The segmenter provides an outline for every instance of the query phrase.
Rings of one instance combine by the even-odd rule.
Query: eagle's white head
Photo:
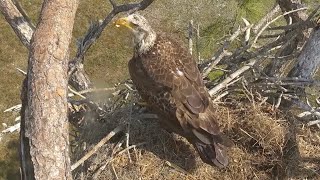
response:
[[[128,16],[120,18],[117,20],[115,22],[116,27],[120,27],[122,26],[126,27],[131,30],[134,36],[134,43],[137,55],[147,52],[154,44],[156,39],[156,34],[151,27],[147,21],[142,15],[136,14],[132,14]]]

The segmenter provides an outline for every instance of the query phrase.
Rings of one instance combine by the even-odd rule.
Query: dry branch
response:
[[[116,5],[115,1],[109,0],[113,7],[112,11],[111,11],[101,23],[93,23],[86,34],[83,38],[79,40],[78,46],[78,50],[76,55],[70,63],[69,70],[69,74],[72,74],[83,62],[84,55],[86,52],[100,35],[104,29],[118,13],[130,11],[131,13],[139,10],[143,10],[149,6],[154,0],[144,0],[138,3],[132,3],[120,5]]]
[[[273,19],[269,22],[265,24],[257,34],[252,44],[256,44],[256,43],[258,39],[267,27],[271,25],[269,24],[271,24],[280,18],[287,15],[297,12],[309,9],[305,7],[297,9],[296,9],[286,12],[281,15],[280,15]]]
[[[85,72],[82,64],[84,56],[86,52],[94,42],[100,35],[109,22],[110,23],[113,17],[119,13],[128,11],[133,12],[138,10],[142,10],[149,6],[154,0],[144,0],[139,3],[132,3],[120,5],[116,5],[115,1],[110,1],[113,7],[113,9],[107,16],[101,24],[97,23],[93,23],[90,27],[87,33],[83,39],[79,40],[78,47],[78,51],[75,57],[70,61],[69,66],[70,83],[75,89],[79,91],[91,88],[92,84],[89,78]],[[29,49],[30,43],[31,38],[34,32],[34,26],[30,23],[29,19],[17,1],[13,2],[12,0],[0,0],[0,10],[4,15],[7,21],[13,29],[23,44]]]
[[[20,6],[18,1],[6,0],[1,0],[0,3],[0,10],[4,16],[7,21],[10,25],[20,40],[24,45],[25,47],[29,48],[30,42],[32,36],[34,31],[34,27],[33,25]]]
[[[239,26],[238,28],[234,33],[232,36],[225,41],[223,45],[215,54],[210,60],[211,62],[208,68],[206,68],[203,74],[203,77],[205,77],[209,75],[209,74],[212,70],[221,60],[224,56],[228,55],[228,53],[226,51],[227,48],[229,48],[230,44],[242,33],[246,31],[246,30],[251,28],[253,26],[248,26],[242,29]]]
[[[301,2],[301,0],[277,0],[277,2],[279,5],[282,11],[283,12],[287,12],[294,9],[298,9],[304,6]],[[292,24],[289,22],[293,22],[293,23],[306,20],[307,16],[306,13],[302,12],[296,12],[290,15],[286,15],[285,18],[287,22],[287,24]]]
[[[69,66],[70,84],[78,91],[79,91],[91,88],[92,84],[85,72],[84,73],[83,66],[84,56],[87,51],[96,40],[101,34],[104,29],[118,13],[125,12],[132,12],[140,10],[143,10],[151,4],[155,0],[144,0],[138,3],[132,3],[120,5],[117,5],[113,0],[109,0],[113,8],[112,10],[101,23],[99,22],[93,22],[90,26],[87,32],[84,37],[78,40],[78,49],[75,57],[70,61]]]
[[[93,89],[88,89],[77,92],[80,94],[83,94],[95,92],[106,91],[114,91],[117,89],[115,88],[91,88]]]
[[[20,129],[20,123],[18,123],[14,125],[9,127],[2,131],[0,132],[4,134],[7,133],[11,133]]]
[[[308,127],[309,126],[320,124],[320,120],[318,119],[319,120],[314,120],[307,123]]]
[[[251,60],[251,62],[250,62],[235,72],[231,74],[220,83],[213,88],[209,90],[209,94],[212,96],[214,95],[221,90],[226,87],[227,87],[228,84],[236,78],[240,76],[243,73],[251,68],[256,62],[256,60]]]
[[[99,169],[95,172],[93,176],[95,180],[96,179],[97,179],[101,172],[105,169],[107,165],[113,161],[114,161],[114,160],[116,157],[121,155],[126,152],[129,152],[130,149],[133,149],[139,146],[141,146],[145,144],[147,144],[143,142],[135,145],[133,145],[129,146],[122,150],[117,153],[114,153],[114,155],[106,160],[103,165],[99,167]]]
[[[21,106],[23,105],[19,104],[14,106],[13,106],[3,111],[4,112],[14,112],[12,111],[17,112],[21,110]]]
[[[189,52],[192,56],[193,47],[193,43],[192,39],[193,35],[193,28],[194,30],[193,25],[193,20],[191,20],[189,21],[188,30],[188,42]]]
[[[78,166],[82,164],[95,153],[98,151],[100,147],[101,147],[107,142],[116,134],[123,130],[124,128],[124,126],[119,126],[117,127],[106,136],[102,139],[100,140],[98,144],[95,145],[92,150],[91,150],[84,156],[79,160],[71,166],[71,169],[72,171],[78,167]]]
[[[281,7],[277,4],[276,4],[271,11],[262,18],[257,24],[258,25],[256,25],[252,28],[254,33],[256,33],[254,34],[258,33],[259,30],[260,32],[261,27],[269,21],[270,21],[275,14],[279,12],[280,8]]]
[[[315,109],[306,103],[303,102],[296,97],[293,97],[289,95],[285,94],[284,96],[283,94],[284,99],[288,100],[297,106],[301,109],[302,109],[311,113],[312,114],[316,115],[316,116],[320,117],[320,110]]]

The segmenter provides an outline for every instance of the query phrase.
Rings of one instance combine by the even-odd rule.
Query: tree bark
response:
[[[300,34],[284,47],[280,49],[280,50],[276,55],[276,59],[265,68],[265,71],[268,76],[274,76],[278,75],[282,68],[287,62],[279,59],[277,57],[287,56],[293,53],[297,48],[300,42],[306,41],[308,34],[307,32],[301,32]],[[304,7],[304,6],[301,2],[301,0],[276,0],[279,5],[283,13],[296,9],[298,9]],[[286,20],[287,24],[291,24],[299,22],[304,21],[308,18],[307,14],[303,11],[297,11],[297,12],[284,16]],[[290,30],[285,33],[288,33],[292,30]]]
[[[72,179],[71,172],[69,154],[68,122],[67,115],[67,108],[68,60],[69,44],[71,39],[75,15],[78,4],[78,0],[45,0],[42,7],[40,19],[30,44],[30,50],[28,64],[27,87],[21,96],[23,101],[22,114],[22,122],[21,137],[22,145],[21,143],[22,177],[24,179]]]
[[[29,48],[31,38],[34,31],[34,27],[26,15],[23,11],[19,11],[22,10],[17,2],[16,3],[11,0],[0,0],[0,10],[4,16],[7,21],[15,32],[23,44],[28,48]]]
[[[320,65],[320,30],[319,26],[313,30],[308,41],[307,42],[298,58],[297,63],[288,74],[289,77],[298,77],[308,79],[312,79],[315,74],[317,71]]]

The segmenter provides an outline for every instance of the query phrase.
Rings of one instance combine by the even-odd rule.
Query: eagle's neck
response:
[[[156,39],[156,33],[151,29],[147,30],[149,31],[145,31],[142,33],[140,32],[135,34],[134,42],[135,46],[135,56],[136,56],[140,55],[149,51],[155,43]]]

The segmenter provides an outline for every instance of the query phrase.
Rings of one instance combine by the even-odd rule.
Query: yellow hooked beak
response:
[[[120,18],[114,22],[115,26],[117,27],[121,27],[122,26],[126,27],[130,29],[133,29],[133,24],[130,22],[128,20],[125,16],[124,18]]]

